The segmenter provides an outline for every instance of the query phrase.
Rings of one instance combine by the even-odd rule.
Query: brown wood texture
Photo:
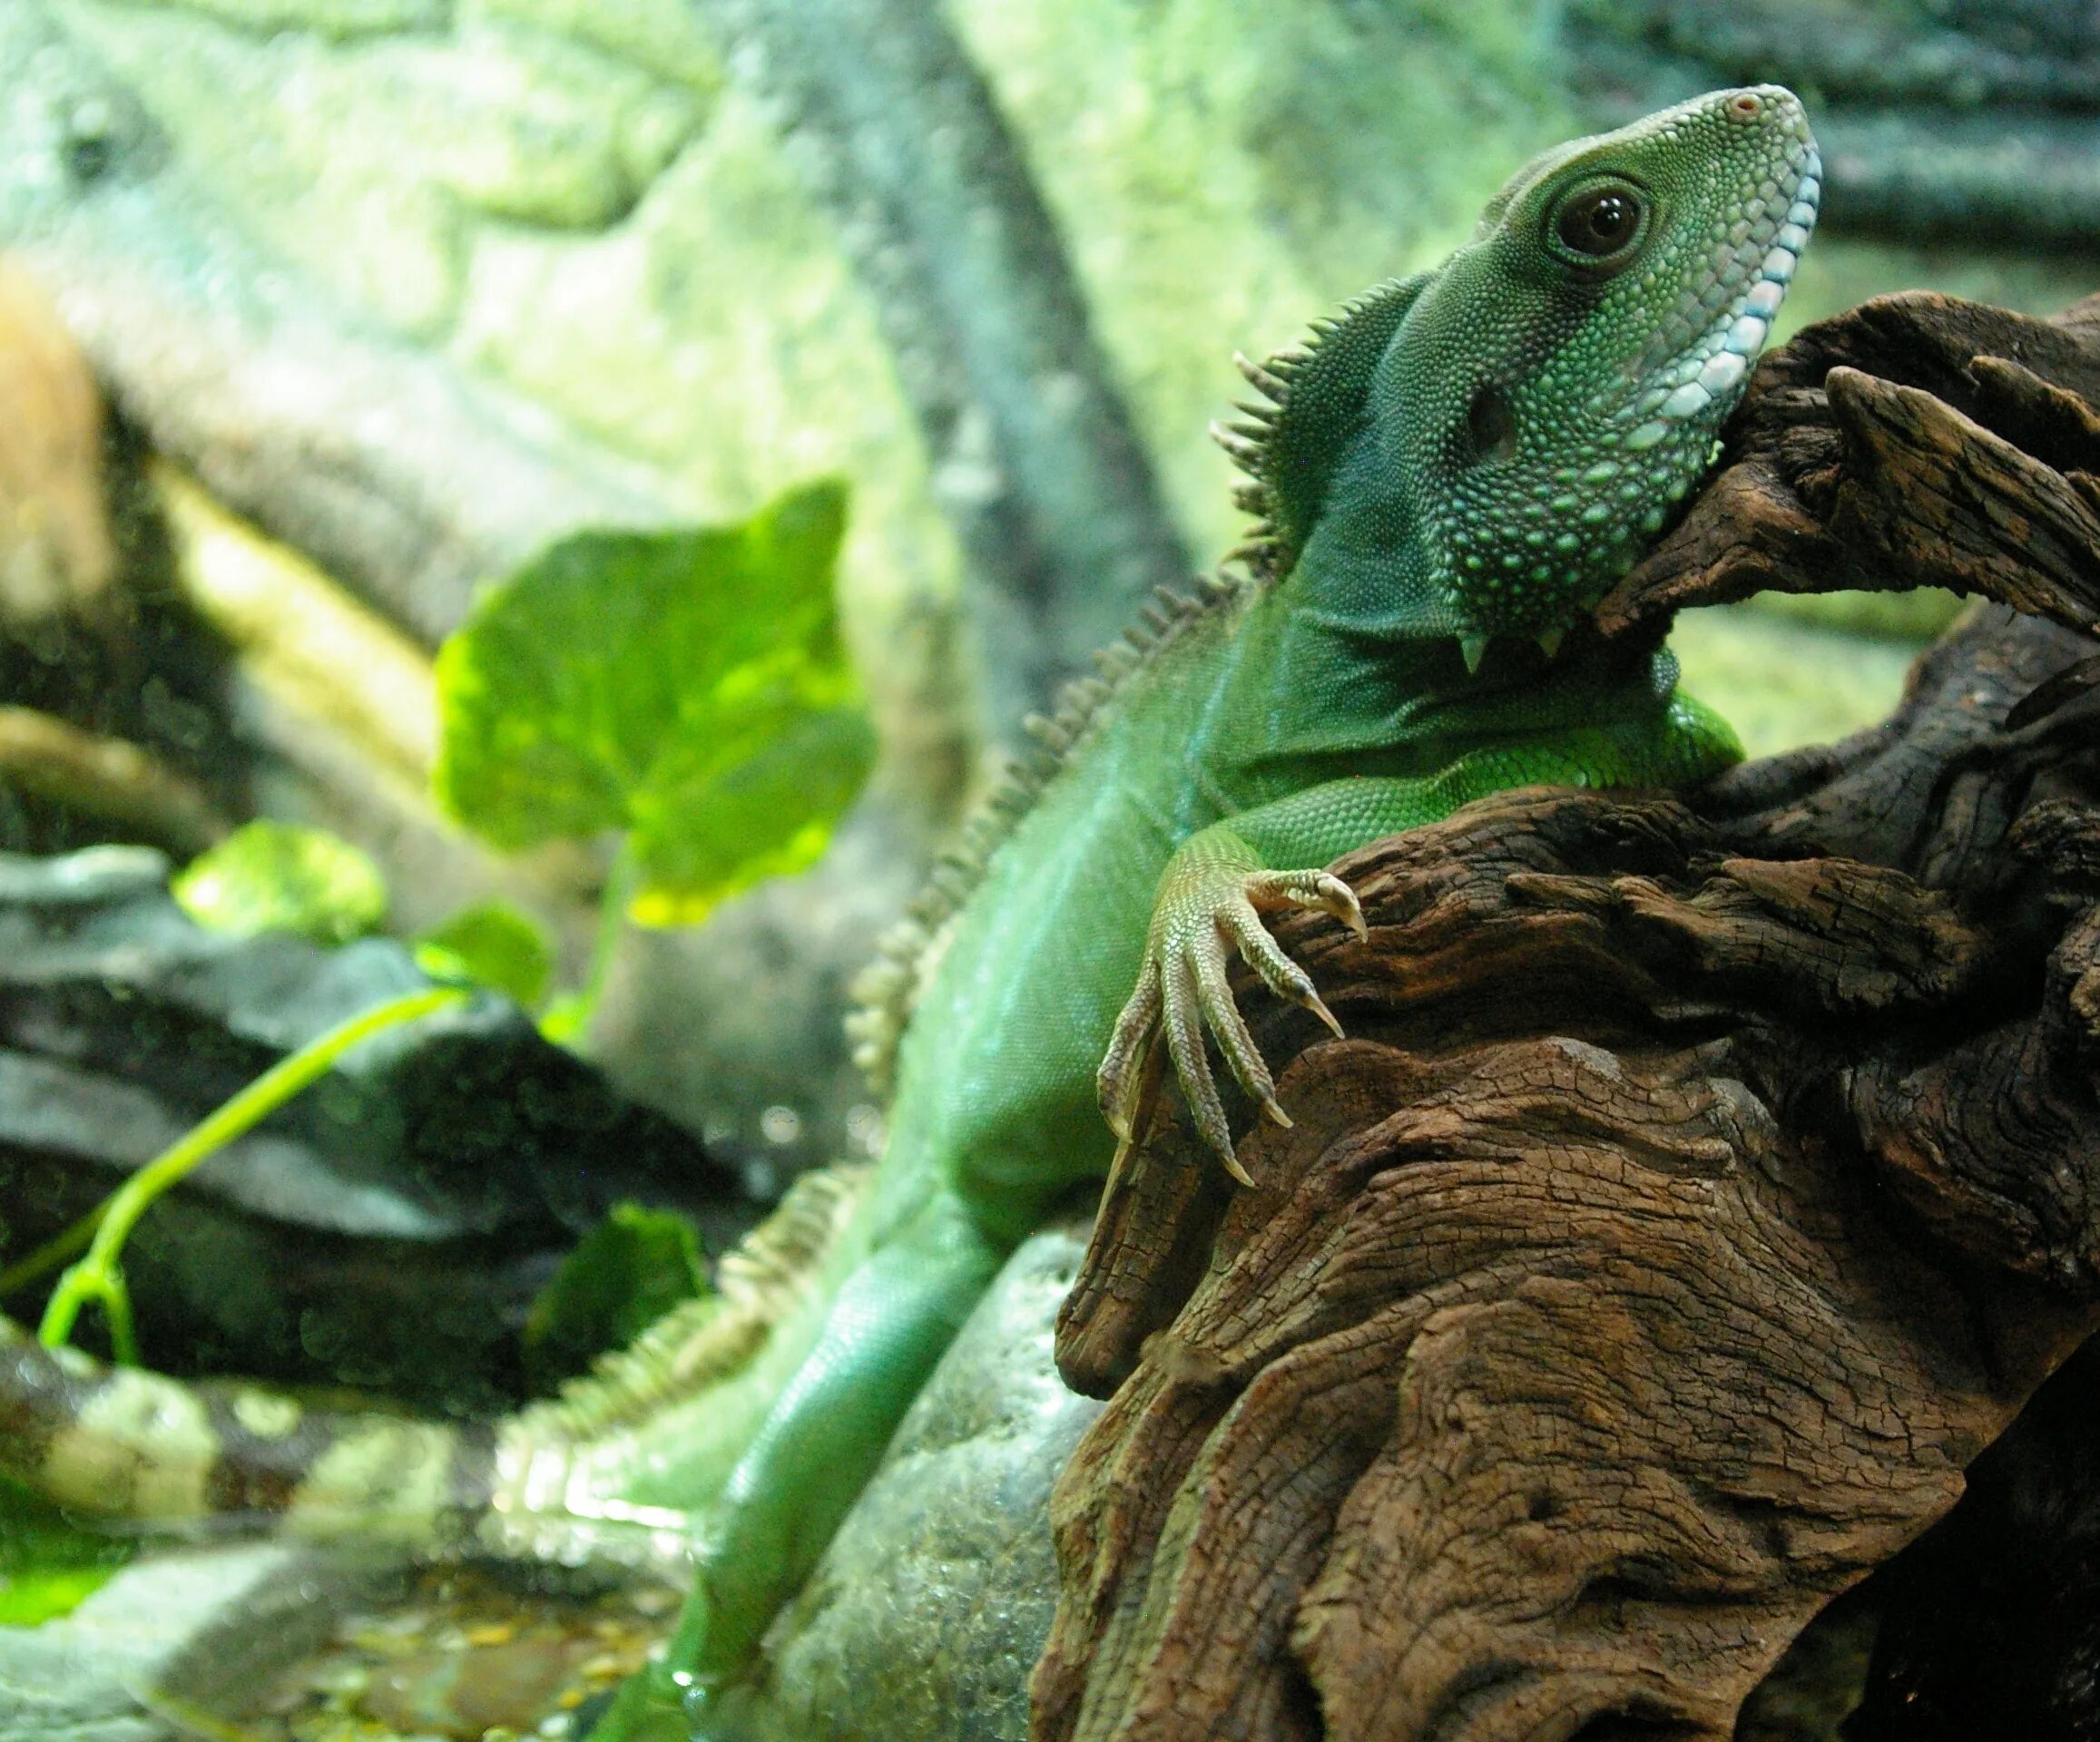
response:
[[[1491,1741],[1730,1737],[1740,1702],[1816,1610],[1939,1517],[1962,1492],[1963,1469],[2100,1317],[2100,301],[2048,324],[1937,297],[1876,301],[1805,333],[1760,367],[1718,479],[1599,614],[1607,632],[1648,633],[1670,609],[1774,590],[1952,585],[1988,600],[1920,664],[1895,717],[1842,744],[1744,767],[1691,799],[1540,791],[1505,795],[1343,862],[1371,925],[1367,943],[1316,915],[1279,926],[1349,1032],[1342,1041],[1241,984],[1296,1128],[1251,1130],[1241,1152],[1258,1185],[1235,1190],[1171,1100],[1107,1190],[1091,1250],[1059,1325],[1059,1364],[1077,1388],[1113,1397],[1056,1492],[1062,1602],[1034,1688],[1034,1737]]]

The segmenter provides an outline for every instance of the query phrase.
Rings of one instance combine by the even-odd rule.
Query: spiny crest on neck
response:
[[[987,862],[1034,806],[1045,787],[1072,760],[1098,723],[1108,701],[1192,623],[1242,595],[1247,583],[1222,574],[1197,576],[1192,595],[1162,585],[1125,634],[1094,655],[1097,675],[1074,680],[1062,687],[1051,715],[1032,714],[1022,723],[1036,748],[1011,764],[967,817],[953,842],[938,856],[927,882],[899,920],[878,939],[875,956],[849,988],[855,1007],[845,1022],[853,1058],[877,1097],[886,1100],[891,1091],[898,1049],[922,988],[941,958],[957,916],[983,877]]]
[[[1229,554],[1261,582],[1281,581],[1294,566],[1324,505],[1335,471],[1366,420],[1368,396],[1377,365],[1429,275],[1385,282],[1344,304],[1339,315],[1313,321],[1310,340],[1257,364],[1236,353],[1233,362],[1263,398],[1258,403],[1239,402],[1242,421],[1212,426],[1212,434],[1250,479],[1235,490],[1235,504],[1257,518],[1244,543]]]

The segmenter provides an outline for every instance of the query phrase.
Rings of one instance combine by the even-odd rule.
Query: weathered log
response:
[[[1065,1471],[1055,1502],[1063,1600],[1033,1693],[1040,1738],[1730,1737],[1741,1702],[1809,1618],[1952,1507],[1966,1468],[2100,1319],[2100,499],[2091,488],[2100,387],[2100,305],[2048,324],[1936,298],[1903,298],[1813,328],[1761,368],[1715,484],[1599,613],[1608,632],[1650,633],[1664,612],[1767,588],[1950,585],[1990,600],[1921,663],[1895,717],[1841,745],[1749,766],[1685,800],[1541,792],[1505,795],[1343,862],[1370,922],[1366,943],[1313,915],[1280,926],[1349,1032],[1342,1041],[1242,985],[1296,1128],[1251,1130],[1241,1152],[1258,1185],[1235,1192],[1170,1100],[1108,1191],[1058,1336],[1067,1381],[1113,1400]]]
[[[2100,1660],[2100,1522],[2092,1501],[2100,1491],[2100,1438],[2092,1431],[2100,1389],[2100,1339],[2090,1340],[2043,1387],[2009,1431],[1969,1468],[1966,1495],[1948,1517],[1877,1573],[1841,1608],[1874,1616],[1876,1623],[1861,1698],[1845,1722],[1845,1742],[1973,1742],[1981,1737],[2018,1737],[2023,1742],[2077,1742],[2092,1734],[2095,1706],[2094,1665]],[[1835,1630],[1839,1618],[1826,1618],[1814,1631]]]

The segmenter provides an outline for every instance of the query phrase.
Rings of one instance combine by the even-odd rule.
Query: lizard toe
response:
[[[1106,1122],[1122,1143],[1130,1143],[1142,1109],[1146,1072],[1145,1066],[1158,1035],[1163,1007],[1162,975],[1158,961],[1148,958],[1132,994],[1118,1017],[1096,1077],[1098,1101]]]
[[[1339,1039],[1344,1033],[1341,1025],[1323,1001],[1309,974],[1283,952],[1261,921],[1251,905],[1228,916],[1226,923],[1241,953],[1276,996],[1312,1012]]]
[[[1369,936],[1359,901],[1346,882],[1323,870],[1260,872],[1250,876],[1245,887],[1249,901],[1260,911],[1294,905],[1322,910],[1349,926],[1360,942]]]
[[[1227,978],[1228,958],[1222,935],[1214,932],[1212,946],[1202,953],[1196,964],[1198,993],[1203,1015],[1237,1081],[1276,1122],[1288,1127],[1290,1121],[1275,1100],[1273,1079],[1232,994]],[[1254,923],[1251,908],[1221,916],[1220,929],[1229,928],[1236,944],[1241,924]]]
[[[1202,1018],[1202,1000],[1197,965],[1191,952],[1176,950],[1163,966],[1164,1030],[1169,1051],[1199,1133],[1222,1159],[1229,1172],[1243,1184],[1252,1184],[1234,1152],[1228,1121],[1206,1054]]]

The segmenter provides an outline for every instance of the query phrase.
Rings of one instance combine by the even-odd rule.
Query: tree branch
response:
[[[1896,717],[1844,744],[1746,768],[1685,801],[1542,791],[1503,795],[1342,862],[1370,923],[1366,943],[1319,915],[1279,926],[1349,1031],[1340,1042],[1241,981],[1294,1130],[1251,1129],[1241,1152],[1258,1186],[1235,1193],[1173,1101],[1114,1179],[1058,1330],[1059,1364],[1076,1388],[1113,1397],[1058,1486],[1061,1610],[1033,1689],[1039,1737],[1513,1739],[1551,1734],[1732,1737],[1738,1706],[1810,1616],[1948,1511],[1973,1459],[2100,1318],[2100,522],[2084,491],[2100,356],[2087,315],[2041,324],[1939,298],[1906,298],[1812,328],[1765,365],[1731,437],[1729,467],[1600,613],[1610,631],[1651,633],[1659,613],[1754,589],[1955,583],[1993,601],[1923,661]]]
[[[778,106],[790,156],[839,221],[840,238],[862,275],[932,457],[936,494],[957,525],[980,593],[980,629],[995,717],[1006,729],[1118,633],[1152,587],[1184,582],[1189,561],[1091,326],[1084,296],[1025,159],[985,82],[936,7],[917,0],[704,0],[733,71],[755,83]]]

